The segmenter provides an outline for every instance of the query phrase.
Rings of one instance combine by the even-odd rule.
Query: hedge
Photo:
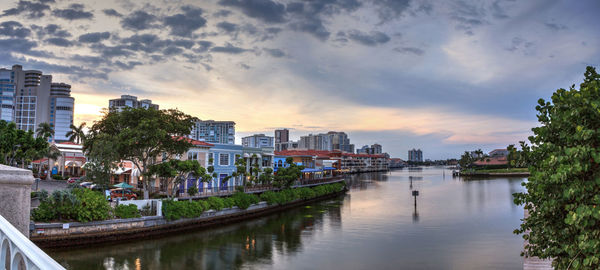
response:
[[[141,217],[140,213],[139,213],[136,205],[132,204],[128,205],[118,205],[114,210],[114,215],[119,218],[125,219],[126,218],[132,218]]]

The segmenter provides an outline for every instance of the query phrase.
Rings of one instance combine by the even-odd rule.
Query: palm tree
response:
[[[49,138],[49,137],[54,135],[54,130],[51,124],[47,123],[48,122],[44,122],[39,124],[37,130],[36,128],[36,133],[37,137],[42,137],[45,139]]]
[[[76,126],[72,124],[70,125],[71,131],[67,132],[66,135],[69,139],[69,140],[78,144],[82,143],[85,139],[85,134],[83,130],[86,124],[87,123],[83,122],[78,126]]]

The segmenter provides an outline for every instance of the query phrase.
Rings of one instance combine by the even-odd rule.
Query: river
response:
[[[265,217],[211,229],[131,242],[65,250],[48,250],[49,254],[68,269],[443,269],[522,269],[523,261],[519,254],[523,246],[523,239],[511,232],[518,226],[523,215],[523,208],[514,204],[512,194],[525,189],[520,185],[524,178],[503,178],[467,180],[451,177],[451,171],[438,167],[425,167],[399,170],[385,173],[358,174],[349,176],[350,190],[346,195]],[[414,191],[418,191],[418,196],[412,196]]]

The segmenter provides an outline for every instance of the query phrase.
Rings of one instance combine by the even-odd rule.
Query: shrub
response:
[[[126,218],[132,218],[141,217],[140,213],[139,213],[136,205],[132,204],[128,205],[119,205],[114,209],[114,213],[116,217],[125,219]]]
[[[244,192],[244,186],[235,186],[235,190],[238,192]]]
[[[191,196],[195,196],[198,192],[198,188],[195,186],[191,186],[193,187],[189,187],[188,190],[187,189],[189,195]]]
[[[222,198],[216,197],[209,197],[206,201],[209,205],[209,209],[212,209],[218,211],[222,210],[224,207],[224,201]]]
[[[167,220],[176,220],[182,218],[188,218],[199,217],[206,210],[208,210],[208,204],[204,201],[182,201],[164,200],[162,208],[163,214]]]
[[[268,205],[271,205],[279,203],[280,197],[279,193],[278,193],[271,191],[266,191],[260,195],[260,199],[263,201],[267,202]]]
[[[316,193],[312,189],[307,187],[303,187],[295,190],[297,195],[295,196],[302,199],[310,199],[316,196]]]
[[[106,199],[102,193],[90,190],[91,189],[74,189],[73,192],[79,200],[80,204],[76,207],[76,211],[75,219],[80,222],[88,222],[94,220],[104,220],[108,218],[109,214],[110,207]]]
[[[236,206],[240,208],[241,209],[247,209],[250,205],[255,204],[259,202],[259,197],[253,194],[249,194],[241,192],[237,192],[233,194],[231,198],[234,200]]]
[[[234,199],[227,197],[228,198],[223,198],[224,206],[224,208],[231,208],[235,206],[235,202]]]
[[[54,207],[51,202],[45,201],[44,201],[35,209],[32,212],[32,217],[34,221],[43,222],[48,222],[57,218],[57,213]]]

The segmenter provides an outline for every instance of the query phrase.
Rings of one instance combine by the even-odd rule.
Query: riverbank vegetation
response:
[[[227,198],[211,197],[209,199],[193,201],[194,200],[179,201],[169,200],[163,201],[162,209],[164,217],[168,220],[175,220],[183,218],[189,218],[200,217],[202,213],[208,210],[214,210],[218,211],[224,208],[229,208],[236,206],[241,209],[246,209],[253,204],[258,204],[261,200],[266,202],[270,205],[280,204],[281,205],[297,200],[305,200],[341,191],[345,185],[341,183],[334,183],[332,184],[322,185],[310,188],[306,187],[291,189],[285,189],[277,192],[271,191],[264,192],[260,196],[241,192],[235,192],[232,196]]]
[[[600,269],[600,76],[593,67],[588,67],[583,81],[578,89],[573,85],[569,90],[559,89],[552,95],[551,101],[539,100],[537,106],[539,126],[532,129],[534,135],[528,138],[532,144],[528,157],[531,176],[523,185],[527,188],[527,192],[515,194],[515,203],[524,205],[529,215],[515,232],[522,235],[527,242],[523,256],[536,256],[543,259],[553,259],[553,266],[557,269]]]
[[[82,188],[74,188],[76,189],[58,190],[49,195],[45,192],[32,193],[32,197],[40,199],[40,205],[32,211],[32,219],[37,222],[68,222],[72,221],[85,222],[122,218],[130,218],[141,217],[145,211],[139,211],[136,205],[120,205],[112,208],[102,193]],[[260,195],[250,194],[238,191],[229,197],[210,197],[206,199],[177,201],[173,200],[164,200],[162,208],[163,214],[167,220],[198,217],[204,212],[210,210],[218,211],[236,206],[241,209],[245,209],[261,201],[265,201],[270,205],[277,204],[281,205],[296,200],[313,198],[340,191],[345,185],[341,183],[334,183],[310,188],[306,187],[291,189],[285,189],[277,192],[268,191]]]

